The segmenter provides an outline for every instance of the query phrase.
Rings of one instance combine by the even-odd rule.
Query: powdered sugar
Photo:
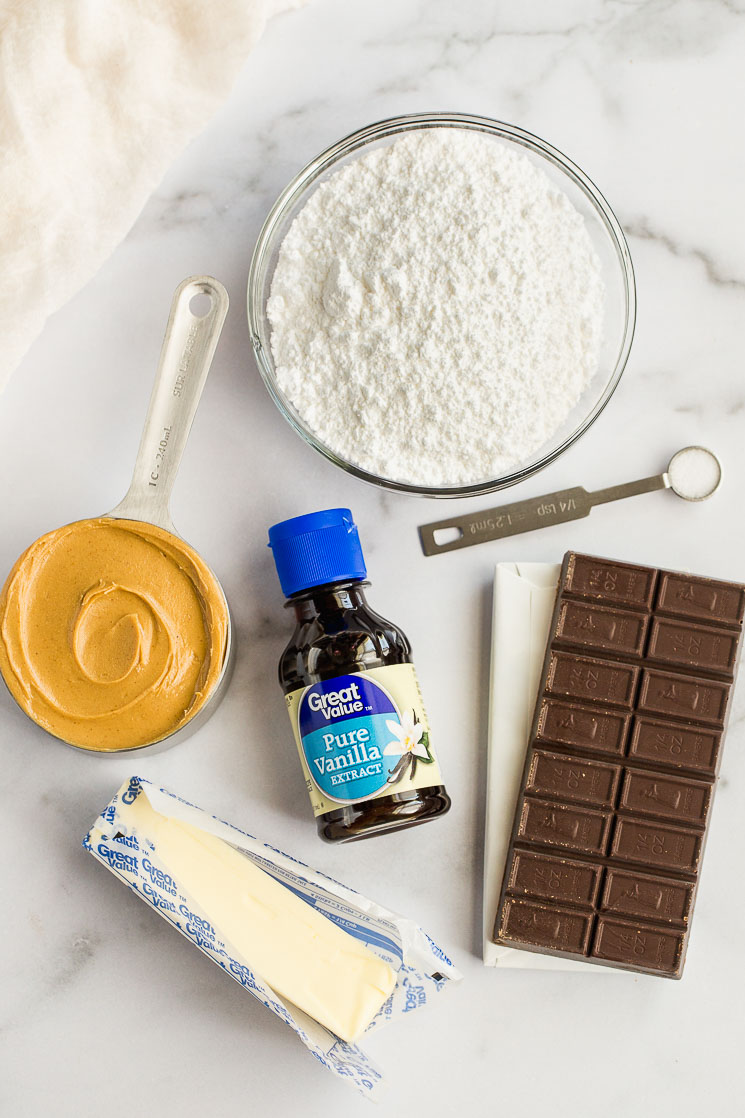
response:
[[[496,477],[530,457],[559,429],[597,369],[603,314],[603,291],[599,265],[582,217],[539,167],[498,141],[472,130],[437,128],[408,133],[346,165],[319,186],[293,222],[281,246],[267,307],[278,385],[317,438],[338,455],[368,471],[398,481],[431,486],[467,484]]]

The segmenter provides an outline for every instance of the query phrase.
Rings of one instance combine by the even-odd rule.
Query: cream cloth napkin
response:
[[[0,322],[3,334],[0,391],[48,317],[88,281],[124,237],[172,161],[205,124],[227,96],[246,57],[264,29],[268,17],[305,0],[0,0]]]

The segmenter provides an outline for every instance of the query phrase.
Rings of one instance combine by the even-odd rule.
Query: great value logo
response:
[[[152,883],[162,890],[170,894],[175,896],[177,891],[175,881],[171,876],[152,864],[149,858],[145,857],[142,860],[142,868],[150,877]]]
[[[241,984],[252,991],[259,992],[259,987],[252,971],[244,965],[240,964],[230,956],[229,958],[229,971]]]
[[[205,919],[192,912],[183,902],[179,907],[179,911],[187,920],[186,928],[190,933],[204,937],[213,942],[215,938],[215,928]]]
[[[397,716],[397,709],[390,694],[381,686],[372,680],[359,676],[345,675],[308,686],[301,699],[298,716],[300,730],[302,737],[334,722],[356,721],[361,717],[380,715]]]
[[[341,718],[345,716],[362,712],[365,706],[358,682],[354,681],[345,687],[325,693],[321,690],[310,689],[307,699],[309,709],[314,712],[318,712],[327,720],[334,718]]]
[[[401,1012],[408,1012],[426,1004],[426,994],[423,986],[410,984],[405,979],[403,984],[405,996],[405,1003]]]
[[[142,886],[143,895],[147,897],[149,901],[155,908],[164,910],[173,913],[177,912],[175,904],[153,888],[148,882],[144,882]]]
[[[137,858],[122,851],[115,850],[103,843],[99,843],[97,850],[98,854],[109,864],[112,869],[125,871],[136,875],[138,871],[138,862]]]
[[[142,790],[139,778],[134,777],[131,778],[127,789],[122,794],[121,798],[123,804],[132,805]]]

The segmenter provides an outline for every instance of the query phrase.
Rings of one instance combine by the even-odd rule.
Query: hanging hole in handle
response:
[[[194,316],[198,318],[203,318],[209,313],[212,308],[213,303],[212,296],[205,292],[201,292],[193,295],[189,302],[189,309]]]
[[[433,541],[437,547],[441,547],[459,540],[463,537],[463,532],[461,528],[453,526],[436,529],[433,533]]]

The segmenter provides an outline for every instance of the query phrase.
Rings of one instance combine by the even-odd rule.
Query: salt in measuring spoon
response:
[[[595,505],[607,503],[636,495],[669,488],[678,496],[689,501],[699,501],[710,497],[720,485],[722,474],[721,463],[711,450],[700,446],[689,446],[680,450],[671,458],[666,471],[658,475],[590,492],[581,487],[575,487],[475,513],[451,518],[421,526],[419,532],[423,553],[429,556],[535,530],[539,528],[586,517]]]

